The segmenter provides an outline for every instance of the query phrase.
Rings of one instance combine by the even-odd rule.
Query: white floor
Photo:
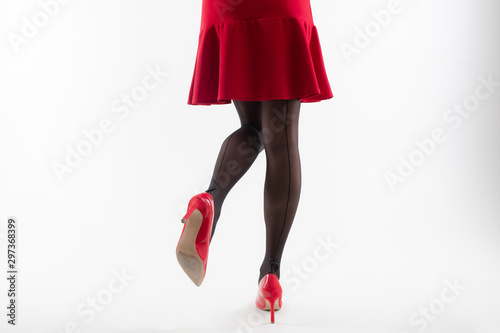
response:
[[[263,153],[227,197],[210,250],[207,274],[201,287],[194,286],[176,262],[175,248],[183,226],[180,221],[190,197],[207,189],[220,144],[240,124],[233,105],[203,107],[186,105],[196,49],[201,0],[173,5],[163,1],[68,2],[16,52],[8,38],[1,38],[0,113],[0,268],[6,274],[7,217],[17,218],[17,327],[7,324],[7,279],[0,279],[1,332],[93,332],[120,333],[201,332],[474,333],[492,333],[500,331],[500,172],[500,88],[500,62],[497,0],[401,2],[401,9],[383,30],[348,60],[340,45],[355,43],[357,30],[376,22],[370,11],[387,9],[389,1],[311,1],[334,94],[333,100],[302,105],[299,134],[302,172],[301,200],[282,260],[283,307],[276,313],[276,324],[269,324],[270,314],[254,307],[259,269],[264,253],[263,193],[266,161]],[[39,4],[9,1],[0,3],[2,31],[20,33],[24,17],[31,17],[41,10]],[[150,71],[168,72],[136,107],[125,109],[121,97],[137,89]],[[86,135],[105,125],[110,118],[114,127],[78,161],[69,151],[85,147]],[[411,172],[391,187],[385,174],[402,172],[401,159],[414,161]],[[67,164],[69,159],[76,163],[58,176],[53,163]],[[459,105],[474,111],[449,112]]]

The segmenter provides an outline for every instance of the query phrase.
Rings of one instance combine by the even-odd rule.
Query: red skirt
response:
[[[303,102],[315,102],[332,98],[333,94],[326,73],[317,29],[314,24],[309,0],[203,0],[201,21],[197,53],[192,81],[187,104],[196,105],[229,104],[231,100],[258,101],[280,99],[299,99]]]

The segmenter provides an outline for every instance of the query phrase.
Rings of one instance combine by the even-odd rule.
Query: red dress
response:
[[[334,97],[325,70],[318,33],[313,21],[310,0],[203,0],[201,21],[197,53],[188,100],[188,104],[195,105],[230,104],[232,99],[247,101],[259,101],[277,99],[299,99],[303,102],[316,102]]]

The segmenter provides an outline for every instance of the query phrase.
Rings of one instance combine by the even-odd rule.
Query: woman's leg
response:
[[[281,259],[286,240],[292,225],[298,205],[301,188],[301,168],[298,144],[298,133],[299,113],[302,102],[298,99],[291,100],[275,100],[262,102],[262,132],[267,164],[264,191],[264,215],[266,227],[266,251],[264,260],[260,268],[259,282],[266,274],[273,273],[279,278],[280,276],[279,263]]]
[[[247,171],[264,148],[262,140],[261,127],[262,117],[261,102],[232,100],[240,118],[241,126],[226,138],[222,144],[214,169],[213,175],[208,189],[205,192],[211,193],[214,199],[214,216],[211,239],[213,238],[217,222],[220,216],[223,203],[228,193]]]

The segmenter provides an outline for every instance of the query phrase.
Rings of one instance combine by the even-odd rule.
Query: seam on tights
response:
[[[279,247],[279,245],[284,229],[286,223],[286,219],[289,201],[290,197],[291,177],[290,155],[289,150],[287,131],[288,110],[288,99],[286,102],[286,106],[285,127],[285,135],[287,148],[288,162],[289,171],[288,194],[287,201],[285,209],[285,214],[284,218],[281,232],[276,246]],[[275,257],[277,249],[276,247],[273,258],[271,259],[275,259]]]

